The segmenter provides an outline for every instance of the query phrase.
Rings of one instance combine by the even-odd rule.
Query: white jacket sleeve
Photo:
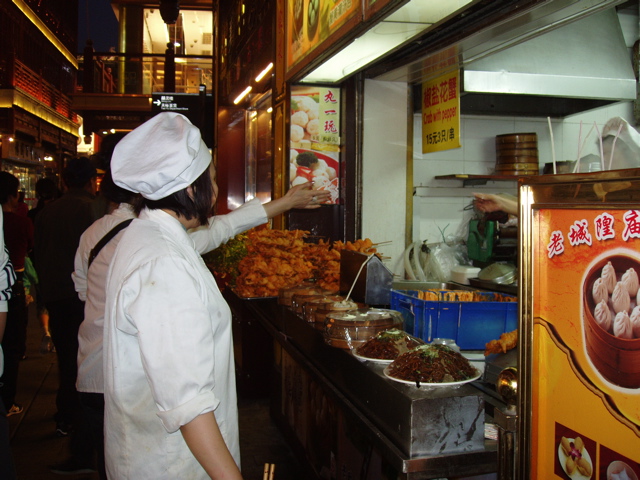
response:
[[[78,294],[79,299],[83,302],[87,300],[87,282],[88,262],[88,258],[91,248],[88,242],[88,235],[86,231],[81,237],[74,261],[74,272],[72,272],[72,279],[74,283],[75,289]]]
[[[0,208],[0,312],[8,312],[8,301],[11,297],[11,289],[16,280],[15,272],[9,258],[9,255],[4,242],[3,227],[3,218],[2,211]]]
[[[9,258],[9,254],[5,244],[4,245],[3,224],[3,218],[2,211],[0,208],[0,312],[8,312],[8,301],[11,297],[11,289],[16,280],[15,272]],[[4,367],[4,361],[2,348],[0,344],[0,376],[2,376]],[[1,325],[0,338],[3,337],[5,326],[5,319],[3,319]]]
[[[266,223],[268,219],[266,212],[259,199],[256,198],[246,203],[235,210],[225,215],[215,216],[209,221],[209,225],[190,230],[189,234],[194,243],[195,249],[201,254],[205,254],[223,244],[236,235],[256,226]]]

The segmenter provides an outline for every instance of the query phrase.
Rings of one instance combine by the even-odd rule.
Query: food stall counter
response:
[[[352,441],[355,435],[370,449],[363,460],[373,469],[375,464],[390,466],[398,475],[366,478],[404,478],[408,479],[465,478],[497,471],[497,446],[495,441],[484,439],[485,395],[469,384],[455,387],[420,387],[393,381],[385,376],[383,365],[361,361],[348,351],[327,345],[321,332],[286,306],[278,305],[275,299],[242,301],[281,348],[278,363],[281,398],[273,396],[272,414],[279,415],[293,432],[293,436],[311,459],[313,469],[318,472],[322,469],[321,448],[314,447],[314,440],[325,436],[334,440],[339,468],[345,449],[342,434]],[[342,469],[350,468],[346,459]]]

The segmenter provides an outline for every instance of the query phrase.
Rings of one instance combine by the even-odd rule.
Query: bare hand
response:
[[[310,209],[319,208],[322,203],[324,203],[330,199],[330,192],[323,190],[314,190],[312,181],[292,187],[283,198],[287,198],[291,206],[290,208],[303,208]]]
[[[474,193],[474,207],[478,210],[486,213],[502,211],[512,215],[517,215],[517,200],[509,197],[494,194]]]

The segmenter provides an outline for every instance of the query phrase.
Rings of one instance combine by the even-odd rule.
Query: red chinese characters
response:
[[[561,255],[564,251],[564,239],[563,235],[561,231],[552,232],[550,241],[547,247],[548,257],[551,258],[556,255]]]
[[[640,238],[640,211],[636,210],[632,210],[627,212],[626,212],[623,218],[625,226],[622,235],[623,240],[627,241],[630,238]]]
[[[569,241],[572,246],[576,246],[581,244],[592,245],[592,237],[589,232],[588,225],[588,221],[584,219],[583,220],[577,221],[570,227],[569,236]]]
[[[585,219],[575,221],[569,228],[567,235],[570,245],[574,247],[581,245],[591,246],[593,242],[592,236],[590,230],[589,222]],[[596,240],[601,241],[611,240],[616,238],[615,220],[614,216],[607,212],[603,212],[594,219],[593,224]],[[629,210],[624,213],[623,217],[624,227],[621,233],[622,239],[626,242],[633,238],[640,238],[640,210]],[[547,246],[547,250],[549,258],[563,253],[565,248],[564,245],[565,240],[562,231],[556,230],[551,233]]]
[[[613,227],[614,223],[614,217],[606,212],[596,217],[594,222],[595,226],[595,235],[598,240],[604,240],[611,239],[615,238],[615,232]]]

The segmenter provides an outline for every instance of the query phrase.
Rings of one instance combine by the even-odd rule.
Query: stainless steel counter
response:
[[[497,471],[497,443],[484,438],[485,395],[473,386],[421,388],[392,381],[384,376],[381,365],[370,362],[362,362],[348,352],[325,344],[321,332],[285,307],[279,306],[275,299],[245,301],[247,307],[288,354],[308,372],[334,400],[378,452],[390,464],[407,479],[423,479],[473,476]]]

